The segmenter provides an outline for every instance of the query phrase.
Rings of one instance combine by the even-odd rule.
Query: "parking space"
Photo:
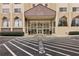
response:
[[[57,39],[59,38],[55,38],[51,37],[53,38],[49,37],[50,38],[46,37],[48,38],[42,38],[46,41],[41,40],[43,41],[37,40],[33,40],[38,38],[33,37],[35,38],[31,37],[33,38],[29,37],[17,37],[13,38],[8,38],[10,39],[2,44],[0,44],[0,56],[79,56],[79,43],[78,45],[79,40],[75,38],[76,39],[62,38]],[[45,40],[46,39],[48,40]]]
[[[0,36],[0,44],[2,44],[8,41],[18,37],[19,36]]]

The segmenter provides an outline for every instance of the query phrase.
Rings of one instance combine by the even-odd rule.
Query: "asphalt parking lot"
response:
[[[17,37],[15,36],[16,37],[12,36],[0,36],[0,44],[4,43],[15,38]]]
[[[43,40],[38,40],[39,39],[37,38],[33,37],[35,38],[31,37],[0,37],[0,38],[2,42],[0,45],[0,56],[79,56],[79,38],[78,37],[70,38],[66,37],[62,38],[45,37],[42,39],[45,39],[45,41]],[[37,39],[37,40],[33,40],[36,39]]]

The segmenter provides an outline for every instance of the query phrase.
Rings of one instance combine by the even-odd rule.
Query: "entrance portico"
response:
[[[25,31],[28,35],[41,34],[50,35],[54,33],[55,27],[55,11],[52,10],[40,4],[31,9],[25,12],[25,25],[26,31]]]
[[[28,20],[28,34],[52,34],[52,24],[51,21],[53,20]]]

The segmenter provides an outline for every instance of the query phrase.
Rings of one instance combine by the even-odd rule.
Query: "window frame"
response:
[[[14,13],[21,13],[22,12],[21,8],[14,8]]]
[[[40,4],[47,7],[49,5],[46,3],[36,3],[31,5],[34,7]]]
[[[67,17],[65,16],[61,16],[63,17],[59,18],[58,25],[58,27],[67,27],[68,25]]]
[[[78,24],[79,23],[79,16],[76,16],[76,17],[72,18],[72,21],[71,21],[71,27],[79,27],[79,24]],[[78,21],[77,21],[78,20]],[[77,23],[78,22],[78,23]],[[76,23],[77,23],[77,24]]]
[[[7,14],[5,13],[10,13],[10,12],[9,8],[2,8],[2,13]]]
[[[59,12],[67,12],[67,7],[60,7],[59,10]]]
[[[22,28],[23,24],[22,19],[21,21],[20,17],[15,17],[14,20],[14,28]]]
[[[7,17],[3,17],[2,22],[2,27],[4,28],[8,28],[9,26],[9,21]]]
[[[79,7],[72,7],[72,12],[79,12]]]

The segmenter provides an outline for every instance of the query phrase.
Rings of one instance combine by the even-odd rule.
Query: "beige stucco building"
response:
[[[25,34],[25,36],[30,36],[30,35],[32,36],[37,34],[41,34],[49,36],[68,36],[69,32],[72,31],[79,31],[79,26],[78,28],[79,24],[79,4],[75,3],[69,3],[71,4],[67,3],[42,3],[44,4],[36,3],[31,3],[33,4],[29,3],[1,3],[0,6],[0,32],[5,31],[3,32],[9,31],[13,31],[11,32],[16,31],[14,32],[19,31],[23,31]]]

